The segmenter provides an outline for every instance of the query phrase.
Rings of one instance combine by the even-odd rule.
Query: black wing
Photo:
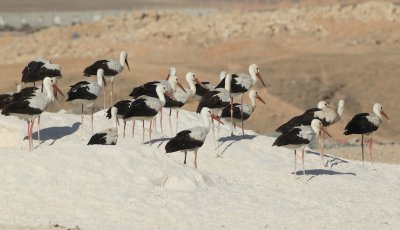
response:
[[[132,102],[127,112],[123,115],[123,119],[126,119],[131,117],[140,116],[154,116],[159,112],[157,111],[152,109],[147,106],[146,101],[143,97]]]
[[[277,137],[278,138],[274,141],[273,146],[279,146],[292,145],[309,144],[310,142],[309,140],[299,137],[298,135],[301,130],[300,128],[293,128],[288,131],[284,133]]]
[[[214,89],[223,88],[225,88],[225,79],[224,77]]]
[[[230,103],[229,101],[227,102],[222,101],[218,96],[219,93],[222,93],[218,91],[209,91],[207,94],[202,97],[198,105],[196,112],[199,113],[200,113],[203,107],[207,107],[211,109],[220,108],[224,108],[231,104]]]
[[[12,99],[12,95],[8,94],[4,94],[0,95],[0,109],[3,109],[5,105],[9,104],[10,103]]]
[[[22,82],[26,83],[31,82],[42,80],[43,79],[40,79],[39,71],[41,67],[46,63],[37,61],[32,61],[23,69],[22,74]]]
[[[158,98],[156,91],[157,84],[161,82],[158,81],[151,81],[153,82],[148,82],[140,86],[134,88],[130,94],[128,95],[134,98],[145,95],[148,96]]]
[[[209,92],[209,89],[206,88],[197,83],[195,84],[196,90],[196,94],[202,97],[203,96],[208,92]],[[207,82],[201,82],[204,84],[209,83]]]
[[[181,102],[173,99],[165,95],[166,102],[164,106],[164,108],[179,108],[183,106],[185,104]]]
[[[355,134],[363,134],[373,132],[377,130],[378,128],[378,126],[376,126],[367,119],[367,116],[371,115],[367,113],[359,113],[361,114],[356,114],[350,121],[347,125],[346,125],[344,134],[346,135]]]
[[[21,90],[19,93],[33,93],[40,88],[34,87],[27,87],[22,89]]]
[[[87,145],[105,145],[106,143],[106,133],[97,133],[93,135],[89,141]]]
[[[104,70],[104,75],[107,76],[114,76],[119,73],[109,68],[107,64],[108,62],[108,60],[98,60],[91,65],[85,68],[83,72],[84,74],[84,76],[93,76],[97,75],[97,70],[101,68],[102,69]]]
[[[24,114],[41,114],[42,112],[41,110],[36,108],[30,107],[30,104],[28,100],[31,96],[33,94],[20,94],[16,96],[18,97],[13,97],[10,103],[4,106],[3,111],[2,109],[2,114],[7,116],[11,113]]]
[[[276,132],[283,133],[287,132],[293,128],[298,126],[305,125],[303,126],[311,125],[311,121],[315,118],[314,115],[314,114],[316,111],[320,111],[320,109],[310,109],[301,115],[294,117],[287,122],[280,126],[275,130]]]
[[[72,88],[67,92],[68,97],[66,101],[72,101],[78,99],[95,100],[97,97],[97,95],[93,94],[88,91],[89,89],[90,88],[86,85],[90,84],[89,82],[85,81],[81,81],[70,87]]]
[[[116,107],[117,109],[117,115],[123,116],[128,110],[130,106],[132,101],[130,100],[121,100],[116,103],[111,107],[107,110],[106,115],[107,118],[111,119],[111,109],[112,107]]]
[[[203,145],[203,142],[194,139],[190,137],[191,130],[185,130],[180,132],[173,138],[167,143],[165,147],[166,153],[169,153],[188,149],[192,149],[200,147]]]

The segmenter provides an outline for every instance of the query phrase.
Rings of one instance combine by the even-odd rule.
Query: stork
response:
[[[38,81],[42,81],[46,77],[55,77],[59,78],[62,76],[61,72],[61,68],[59,64],[53,64],[49,59],[42,57],[40,57],[28,63],[28,65],[24,67],[23,71],[22,72],[22,82],[25,83],[33,82],[35,88],[35,82]]]
[[[304,164],[304,151],[306,146],[309,145],[315,136],[319,136],[321,131],[325,132],[328,136],[332,136],[325,130],[321,121],[317,119],[313,119],[311,122],[311,126],[303,126],[303,125],[295,127],[277,137],[272,146],[285,146],[289,148],[294,149],[294,173],[296,176],[296,151],[301,148],[302,154],[302,161],[303,175],[305,175]]]
[[[67,102],[69,101],[75,104],[81,104],[81,138],[84,138],[82,133],[84,106],[91,108],[91,130],[93,135],[93,108],[95,101],[98,97],[102,88],[103,88],[103,84],[105,85],[104,73],[104,69],[97,69],[97,81],[81,81],[69,87],[71,87],[67,94],[68,95]]]
[[[165,86],[160,84],[156,87],[156,91],[158,98],[156,98],[144,95],[137,98],[132,102],[127,112],[123,115],[123,119],[127,121],[132,120],[135,122],[137,120],[141,120],[143,125],[142,129],[143,127],[142,144],[144,144],[144,133],[145,135],[144,121],[147,120],[151,121],[160,111],[166,102],[165,98],[164,93],[168,96],[172,96],[170,92],[168,92]],[[149,144],[151,144],[151,123],[150,121],[149,130]]]
[[[103,69],[104,71],[104,76],[107,78],[111,78],[111,106],[113,103],[113,87],[114,77],[122,72],[125,66],[125,64],[130,72],[130,69],[128,61],[128,59],[127,61],[128,56],[127,52],[123,51],[121,51],[119,60],[99,60],[95,62],[91,65],[85,68],[83,72],[85,77],[86,76],[92,76],[97,75],[98,68],[99,69]],[[105,110],[105,99],[104,97],[103,105]],[[103,92],[105,95],[105,88]]]
[[[117,114],[118,110],[116,107],[112,107],[111,110],[112,127],[110,128],[97,133],[92,136],[87,145],[116,145],[118,138],[118,127],[117,125],[118,121]]]
[[[29,148],[31,152],[33,149],[32,130],[35,119],[40,116],[40,114],[46,110],[50,104],[54,101],[55,97],[54,91],[58,91],[62,96],[63,94],[57,86],[50,77],[46,77],[43,81],[43,86],[46,93],[39,92],[29,93],[19,93],[13,96],[12,100],[6,105],[2,111],[3,115],[7,116],[11,115],[23,120],[26,120],[28,124],[28,130]]]
[[[369,149],[371,164],[373,163],[372,154],[372,143],[373,145],[372,136],[373,132],[377,130],[383,121],[382,116],[389,120],[389,118],[383,109],[382,105],[376,102],[373,106],[373,114],[365,113],[356,114],[350,121],[346,126],[344,134],[346,135],[357,134],[361,134],[361,138],[362,158],[364,165],[364,135],[367,135],[369,137],[368,140]]]
[[[170,153],[178,151],[183,151],[185,155],[184,158],[184,164],[186,164],[187,151],[194,151],[195,156],[194,159],[194,166],[197,170],[197,153],[200,147],[202,147],[205,141],[206,137],[210,130],[210,118],[222,124],[219,117],[213,113],[211,109],[203,107],[200,113],[204,123],[204,126],[200,127],[196,127],[186,130],[180,132],[173,138],[167,143],[165,147],[166,153]]]
[[[254,111],[256,107],[256,99],[260,100],[261,102],[265,104],[265,102],[258,94],[255,90],[251,89],[249,92],[249,96],[251,103],[250,105],[243,105],[236,103],[233,104],[233,116],[231,116],[231,106],[225,107],[222,111],[221,118],[225,120],[226,121],[230,121],[231,117],[233,122],[232,124],[236,129],[236,124],[241,122],[241,120],[245,121],[249,119],[251,115]],[[243,109],[243,118],[241,112]],[[233,132],[230,134],[233,135]]]
[[[116,103],[106,111],[106,116],[109,120],[110,119],[112,118],[112,114],[111,111],[113,107],[117,108],[117,118],[122,119],[123,121],[124,126],[123,131],[123,139],[125,136],[126,121],[123,119],[123,115],[128,111],[130,105],[133,101],[134,99],[132,100],[123,100],[119,101]]]
[[[231,113],[233,116],[233,97],[239,97],[241,101],[240,104],[243,104],[243,93],[247,92],[248,91],[256,84],[258,79],[259,79],[264,87],[266,87],[266,86],[261,76],[259,67],[255,64],[251,64],[249,67],[249,74],[241,73],[236,74],[232,74],[231,80],[230,81],[226,81],[222,80],[216,87],[217,88],[225,88],[225,84],[229,84],[230,88],[229,92],[231,93]],[[241,121],[242,125],[242,133],[244,136],[244,122],[243,120]],[[233,120],[232,116],[231,118],[231,122]],[[240,112],[243,113],[243,111]]]

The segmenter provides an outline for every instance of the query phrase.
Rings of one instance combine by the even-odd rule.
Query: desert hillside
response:
[[[39,56],[45,56],[62,65],[63,78],[59,83],[66,92],[69,86],[82,78],[82,69],[98,58],[117,58],[121,49],[128,51],[132,72],[125,71],[116,82],[118,89],[117,99],[126,98],[133,87],[146,81],[163,78],[169,66],[175,66],[182,78],[187,71],[195,72],[201,80],[217,81],[219,72],[223,69],[232,72],[246,72],[249,64],[256,63],[260,66],[262,75],[268,85],[267,89],[258,88],[267,101],[267,106],[259,105],[254,116],[248,123],[248,127],[262,133],[271,133],[281,123],[294,115],[324,99],[336,106],[337,101],[342,98],[346,100],[345,115],[342,122],[331,129],[338,141],[346,139],[341,134],[343,127],[353,114],[360,112],[370,112],[373,102],[381,102],[392,120],[384,124],[377,134],[381,140],[387,142],[398,141],[400,137],[400,126],[397,118],[400,114],[400,106],[398,96],[400,68],[398,64],[400,55],[400,6],[389,2],[365,2],[358,4],[337,4],[297,6],[293,5],[273,10],[225,10],[191,13],[171,10],[149,11],[136,10],[118,17],[105,19],[94,23],[64,27],[53,27],[31,34],[25,35],[6,33],[0,37],[0,76],[2,80],[1,92],[13,90],[21,77],[21,70],[28,61]],[[70,106],[62,102],[52,110]]]

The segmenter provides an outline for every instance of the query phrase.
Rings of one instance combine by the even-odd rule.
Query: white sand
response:
[[[66,226],[78,226],[83,229],[306,229],[396,229],[400,224],[400,169],[397,165],[379,164],[363,167],[360,162],[326,158],[335,165],[331,168],[321,168],[319,155],[306,154],[307,177],[297,177],[292,174],[293,154],[289,149],[271,147],[274,138],[260,136],[248,130],[244,139],[227,137],[231,128],[224,126],[222,132],[222,143],[223,158],[215,158],[211,132],[204,147],[200,150],[198,159],[199,169],[195,170],[192,166],[193,154],[189,154],[188,165],[182,165],[183,153],[164,154],[164,142],[158,141],[151,146],[140,144],[141,125],[137,124],[134,142],[130,137],[131,123],[126,139],[120,138],[117,146],[86,146],[90,131],[90,120],[86,117],[84,126],[85,142],[81,141],[78,126],[73,124],[80,121],[80,117],[75,115],[45,113],[42,117],[42,136],[45,142],[31,153],[27,151],[28,143],[24,139],[26,130],[25,122],[4,116],[0,117],[1,136],[0,141],[0,224],[24,226],[47,226],[51,223]],[[182,121],[180,127],[191,127],[201,123],[198,114],[181,112]],[[110,124],[100,111],[95,118],[95,132],[107,128]],[[165,134],[169,132],[166,112],[164,116]]]

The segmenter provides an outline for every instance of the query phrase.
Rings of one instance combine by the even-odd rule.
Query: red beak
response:
[[[196,78],[195,77],[195,82],[204,88],[208,89],[207,88],[207,87],[201,82]]]
[[[65,96],[62,92],[57,86],[58,85],[53,84],[52,86],[54,90],[54,95],[57,100],[57,92],[60,93],[64,98]]]
[[[331,138],[332,138],[331,133],[330,135],[324,127],[321,127],[321,130],[325,133]]]
[[[126,58],[125,62],[127,66],[129,71],[130,71],[130,70],[129,64]]]
[[[223,125],[225,124],[221,121],[219,116],[212,114],[211,113],[211,117],[214,121],[215,120]]]
[[[177,83],[178,87],[179,87],[186,93],[187,93],[183,86],[178,82]]]
[[[169,97],[169,98],[174,99],[173,95],[170,91],[166,91],[164,94]]]
[[[266,87],[266,86],[262,78],[260,73],[258,73],[260,72],[256,73],[256,75],[261,82],[264,87]]]
[[[263,103],[266,104],[264,100],[259,96],[258,95],[255,97]]]
[[[381,112],[381,116],[382,114],[386,119],[390,120],[386,113],[382,110]]]

